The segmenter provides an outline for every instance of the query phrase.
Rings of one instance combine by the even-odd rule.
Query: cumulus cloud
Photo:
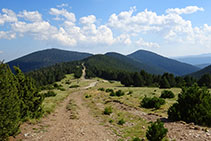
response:
[[[0,14],[0,25],[3,25],[7,22],[11,22],[9,23],[13,22],[16,22],[17,20],[17,18],[16,13],[11,10],[3,8],[2,11],[3,14]]]
[[[136,45],[142,47],[148,47],[153,48],[154,47],[158,48],[161,46],[157,43],[151,42],[147,42],[143,40],[145,39],[141,38],[140,39],[136,41]]]
[[[35,22],[43,21],[42,20],[42,15],[37,11],[27,11],[25,10],[18,15],[18,16],[23,18],[28,21]]]
[[[16,37],[16,33],[13,33],[8,31],[4,32],[6,31],[0,31],[0,39],[6,39],[10,40],[15,38]]]
[[[167,9],[165,14],[159,15],[155,12],[146,9],[143,11],[137,12],[136,7],[132,7],[127,11],[123,11],[119,13],[113,13],[105,24],[100,24],[94,14],[79,18],[78,23],[76,20],[75,14],[63,8],[67,5],[63,4],[57,8],[51,8],[48,14],[55,16],[55,19],[63,23],[58,26],[53,25],[50,21],[45,21],[39,11],[25,11],[19,12],[18,17],[12,10],[6,9],[2,9],[2,13],[0,15],[0,25],[4,25],[6,22],[10,24],[11,31],[0,31],[0,39],[13,39],[18,36],[30,35],[38,40],[46,40],[50,42],[56,42],[60,45],[67,46],[88,46],[93,45],[98,46],[105,45],[109,46],[119,44],[117,45],[135,46],[155,48],[161,47],[163,42],[167,43],[172,42],[204,45],[211,48],[211,26],[205,24],[199,27],[193,27],[192,22],[183,18],[181,14],[190,14],[199,11],[205,10],[196,6],[190,6],[183,8]],[[153,36],[153,42],[149,39]],[[159,44],[155,42],[159,40]],[[144,39],[140,38],[144,36]]]
[[[204,9],[202,8],[200,8],[196,6],[188,6],[184,8],[179,9],[181,8],[173,8],[175,9],[171,8],[166,10],[166,14],[167,13],[180,14],[178,15],[183,14],[191,14],[198,11],[204,11]]]
[[[66,9],[62,9],[60,10],[55,8],[51,8],[49,13],[52,15],[56,16],[55,20],[67,20],[73,22],[75,22],[76,21],[75,14],[67,11]],[[64,17],[65,17],[65,19],[61,18]]]

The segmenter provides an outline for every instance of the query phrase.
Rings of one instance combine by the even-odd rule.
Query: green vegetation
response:
[[[54,91],[49,91],[46,93],[44,93],[44,97],[53,97],[57,95]]]
[[[148,128],[147,133],[146,131],[146,136],[149,141],[161,141],[166,135],[168,131],[168,129],[164,128],[164,125],[159,119],[155,122],[151,123],[151,124]]]
[[[49,84],[53,84],[54,82],[59,81],[65,78],[65,75],[68,74],[74,73],[75,78],[80,78],[80,77],[82,74],[82,67],[81,63],[77,62],[72,62],[68,63],[62,63],[51,66],[50,67],[44,68],[27,73],[27,76],[29,76],[36,80],[37,84],[42,87]]]
[[[174,121],[182,120],[187,122],[188,123],[193,122],[196,124],[207,126],[211,126],[211,96],[209,92],[210,91],[205,88],[201,88],[196,84],[195,84],[191,87],[187,87],[183,88],[181,94],[179,94],[178,98],[177,103],[174,104],[169,108],[168,113],[169,119],[173,120]]]
[[[110,115],[112,112],[112,107],[110,105],[109,107],[105,107],[104,112],[102,112],[106,115]]]
[[[78,85],[72,85],[68,88],[77,88],[81,86]]]
[[[173,92],[168,90],[163,90],[165,91],[162,91],[160,98],[165,98],[163,99],[168,98],[174,98],[175,96]]]
[[[69,62],[74,61],[81,60],[90,56],[92,55],[87,53],[82,53],[70,51],[61,50],[57,49],[48,49],[46,50],[38,51],[20,58],[19,58],[8,63],[12,70],[13,65],[14,66],[19,66],[22,71],[25,72],[33,71],[38,69],[54,65],[58,63]]]
[[[110,96],[115,96],[119,97],[125,95],[125,93],[121,90],[119,90],[115,92],[111,89],[113,91],[110,92]]]
[[[125,120],[123,118],[118,121],[118,125],[122,125],[125,124]]]
[[[97,90],[101,91],[105,91],[105,89],[104,88],[100,88]]]
[[[71,100],[69,100],[69,102],[66,107],[67,111],[68,111],[72,114],[70,114],[70,119],[78,119],[78,114],[77,110],[78,106],[75,104],[75,100],[74,102],[71,98]]]
[[[165,104],[165,100],[164,99],[155,97],[151,98],[145,96],[141,102],[141,107],[148,108],[153,108],[158,109],[162,106],[161,105]]]
[[[42,116],[43,114],[42,103],[44,98],[39,92],[34,82],[31,78],[27,77],[23,74],[19,68],[15,67],[14,68],[16,72],[16,75],[13,74],[7,64],[0,63],[0,114],[0,129],[4,129],[0,131],[0,140],[6,140],[8,136],[11,136],[15,134],[19,129],[20,123],[23,121],[30,119],[38,118]]]

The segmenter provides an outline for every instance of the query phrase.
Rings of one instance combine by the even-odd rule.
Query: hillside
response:
[[[69,62],[79,60],[81,60],[92,55],[93,54],[86,53],[82,53],[70,51],[61,50],[57,49],[48,49],[46,50],[38,51],[27,55],[9,62],[8,63],[11,68],[13,67],[11,66],[19,66],[23,72],[27,72],[41,68],[53,65],[57,63],[65,62]]]
[[[193,65],[204,64],[211,64],[211,54],[210,53],[208,54],[202,54],[200,55],[186,56],[173,58],[175,59],[182,62],[188,63]]]
[[[140,50],[128,55],[129,57],[134,59],[138,61],[143,63],[148,64],[155,67],[165,71],[166,72],[172,73],[179,76],[194,72],[199,70],[199,68],[189,64],[184,63],[171,59],[164,57],[155,53],[143,50]]]
[[[211,74],[211,65],[210,65],[206,67],[205,68],[191,74],[190,75],[196,78],[199,78],[203,75],[207,73]]]
[[[141,63],[135,60],[123,55],[116,53],[108,53],[104,55],[97,55],[89,57],[84,60],[86,65],[94,67],[107,69],[111,70],[115,70],[132,71],[130,72],[138,71],[138,72],[143,69],[144,70],[149,73],[158,74],[162,74],[163,72],[163,71],[156,68],[154,68],[143,63]]]

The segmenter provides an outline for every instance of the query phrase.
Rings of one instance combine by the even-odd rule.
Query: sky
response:
[[[209,0],[0,0],[0,59],[6,62],[36,51],[52,48],[56,48],[66,50],[83,52],[87,52],[95,54],[100,54],[108,52],[118,52],[126,55],[141,49],[152,51],[161,55],[169,57],[194,55],[207,53],[211,53],[211,1]]]

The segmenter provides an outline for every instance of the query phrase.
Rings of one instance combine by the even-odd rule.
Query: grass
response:
[[[154,109],[150,109],[140,108],[140,103],[145,96],[150,97],[160,97],[161,93],[164,89],[160,89],[155,87],[125,87],[118,82],[114,81],[110,82],[99,79],[97,86],[87,91],[91,97],[88,99],[84,98],[88,106],[91,110],[93,115],[98,118],[101,122],[101,124],[106,126],[110,128],[120,139],[127,140],[131,140],[138,136],[141,139],[146,139],[145,135],[148,125],[148,121],[141,118],[128,110],[121,108],[122,104],[144,112],[149,113],[155,113],[164,117],[167,117],[167,111],[170,106],[177,100],[178,95],[182,90],[178,88],[167,89],[172,91],[175,95],[175,97],[171,99],[166,99],[166,104],[162,105],[160,109],[156,110]],[[118,97],[114,97],[108,96],[111,94],[101,90],[102,88],[107,89],[113,89],[115,92],[119,90],[124,91],[125,95]],[[105,107],[110,107],[108,106],[112,106],[112,114],[108,115],[103,114]],[[116,101],[116,103],[111,101]]]
[[[77,110],[78,106],[74,103],[76,102],[72,100],[70,100],[68,104],[66,106],[67,111],[70,111],[71,112],[70,117],[70,119],[78,119],[78,114]]]

